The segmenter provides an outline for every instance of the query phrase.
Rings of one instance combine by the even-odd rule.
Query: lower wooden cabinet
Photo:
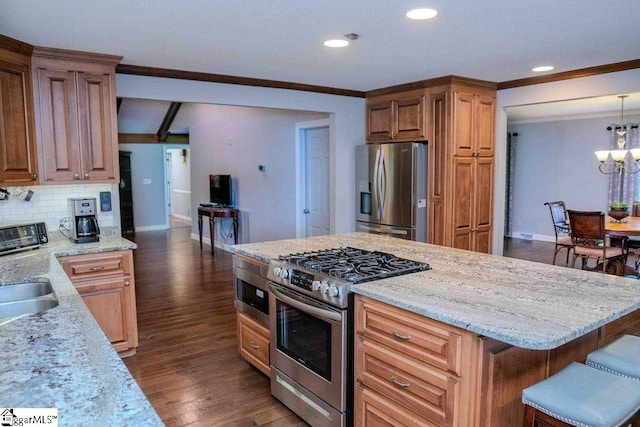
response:
[[[522,390],[557,372],[573,361],[584,362],[587,354],[600,346],[603,341],[604,329],[595,330],[553,350],[532,350],[517,347],[440,322],[361,295],[355,295],[355,359],[354,422],[355,426],[439,426],[510,427],[523,424],[524,407],[521,401]]]
[[[138,343],[138,336],[133,265],[133,255],[131,250],[127,250],[63,257],[57,258],[85,303],[93,315],[105,334],[122,357],[126,357],[135,354]]]
[[[270,343],[269,334],[269,330],[243,313],[237,311],[238,348],[240,355],[246,360],[268,376],[270,375],[270,368],[269,347]]]

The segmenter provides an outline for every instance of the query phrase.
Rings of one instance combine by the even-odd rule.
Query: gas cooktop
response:
[[[407,274],[430,269],[429,264],[401,258],[392,254],[376,251],[370,251],[349,247],[331,249],[293,254],[278,257],[280,260],[292,264],[355,284],[393,276]]]
[[[342,308],[347,308],[347,296],[352,285],[431,269],[428,264],[398,257],[392,254],[376,251],[371,251],[349,247],[337,248],[284,255],[269,263],[268,274],[268,279],[275,283],[300,292],[308,296]]]

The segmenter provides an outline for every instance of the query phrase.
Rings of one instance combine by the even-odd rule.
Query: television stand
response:
[[[205,216],[209,217],[209,222],[211,245],[211,253],[214,253],[215,241],[215,218],[233,218],[234,244],[238,244],[238,221],[239,209],[203,206],[198,206],[198,221],[199,237],[200,249],[202,252],[202,217]]]

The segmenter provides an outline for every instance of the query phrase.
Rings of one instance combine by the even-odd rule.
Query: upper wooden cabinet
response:
[[[32,62],[35,92],[36,132],[41,155],[40,161],[41,183],[119,182],[115,85],[115,68],[122,57],[35,47]]]
[[[368,98],[367,103],[367,114],[366,119],[367,133],[366,138],[368,142],[411,141],[422,141],[426,139],[425,90],[420,90]]]
[[[32,82],[31,84],[31,61],[30,57],[33,47],[7,37],[0,35],[0,183],[7,186],[30,185],[37,184],[38,173],[34,124]]]
[[[482,156],[480,157],[493,156],[495,153],[495,134],[494,130],[495,114],[495,97],[465,92],[455,91],[453,94],[453,116],[455,119],[453,123],[453,141],[455,149],[455,155],[460,156]]]

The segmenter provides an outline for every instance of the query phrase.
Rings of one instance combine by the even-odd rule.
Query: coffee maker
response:
[[[97,220],[96,198],[70,198],[69,203],[71,222],[70,239],[76,243],[80,243],[95,242],[99,241],[99,237],[100,231]]]

